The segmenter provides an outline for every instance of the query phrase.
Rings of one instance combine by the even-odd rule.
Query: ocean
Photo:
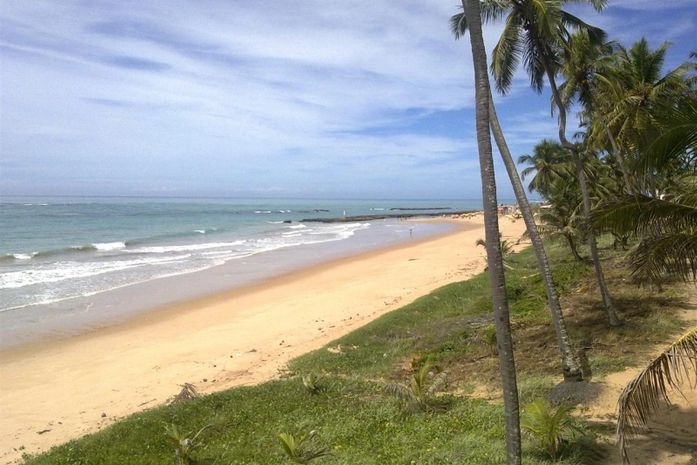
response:
[[[2,197],[0,204],[0,347],[17,344],[38,335],[69,332],[84,326],[97,326],[110,318],[121,317],[138,310],[248,284],[311,264],[440,232],[448,225],[424,223],[406,223],[395,219],[336,223],[302,222],[309,219],[408,212],[417,212],[471,210],[481,209],[481,200],[438,201],[426,200],[308,200],[133,198],[76,198]]]

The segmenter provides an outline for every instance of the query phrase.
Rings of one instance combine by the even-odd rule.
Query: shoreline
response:
[[[481,214],[467,220],[454,220],[459,226],[455,231],[334,260],[273,278],[255,285],[167,306],[136,316],[130,321],[62,340],[44,342],[0,353],[3,386],[0,395],[4,413],[2,425],[3,461],[13,460],[21,453],[12,449],[25,446],[25,451],[34,453],[104,427],[120,417],[161,404],[177,392],[182,383],[191,382],[204,394],[240,385],[256,384],[275,377],[289,359],[323,346],[340,336],[447,283],[465,279],[484,269],[483,249],[473,244],[483,233]],[[517,239],[524,229],[523,223],[502,219],[503,236]]]
[[[34,308],[32,313],[23,314],[23,308],[0,313],[0,321],[14,312],[38,327],[32,334],[8,343],[9,335],[16,328],[9,325],[0,329],[0,340],[4,333],[5,339],[0,341],[0,355],[37,347],[57,341],[77,338],[98,331],[105,331],[141,321],[153,321],[159,311],[169,313],[206,305],[224,299],[229,299],[285,281],[292,277],[325,265],[337,264],[346,259],[356,258],[406,245],[412,245],[452,234],[458,230],[458,220],[439,214],[438,218],[428,217],[408,219],[405,223],[423,223],[442,227],[440,231],[419,232],[412,237],[399,239],[391,238],[383,242],[373,243],[369,240],[352,237],[345,241],[306,244],[247,257],[247,262],[258,262],[240,276],[228,277],[230,270],[240,265],[235,260],[202,270],[165,277],[121,286],[84,297],[80,296],[60,302],[60,307],[50,306]],[[100,307],[111,306],[113,302],[119,302],[118,312],[100,312]],[[260,272],[259,262],[266,268],[271,264],[276,269],[266,269]],[[53,320],[43,321],[41,316],[49,316]],[[132,301],[123,302],[127,298]]]

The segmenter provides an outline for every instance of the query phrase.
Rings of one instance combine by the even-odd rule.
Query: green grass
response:
[[[39,456],[26,458],[26,465],[141,465],[172,464],[174,451],[165,433],[165,425],[175,423],[183,432],[196,431],[208,424],[214,425],[202,434],[202,446],[193,454],[198,464],[289,464],[276,438],[281,431],[298,436],[316,429],[320,445],[331,448],[331,456],[319,459],[315,463],[331,465],[488,464],[504,464],[503,413],[500,403],[471,398],[461,394],[484,382],[496,387],[498,363],[480,332],[490,323],[491,304],[486,273],[465,281],[448,285],[337,340],[290,363],[288,377],[257,386],[237,388],[132,415],[98,433],[78,439]],[[516,341],[521,402],[525,403],[547,395],[559,379],[559,359],[545,306],[545,293],[530,249],[509,257],[513,269],[506,276]],[[679,324],[649,305],[632,317],[620,331],[611,334],[602,323],[602,313],[592,310],[595,300],[589,297],[589,302],[573,302],[572,331],[581,339],[592,329],[593,342],[611,341],[588,355],[593,369],[599,373],[614,371],[634,361],[631,354],[619,354],[620,346],[649,328],[659,327],[664,336]],[[402,381],[425,362],[438,371],[446,371],[449,380],[445,387],[449,410],[444,413],[403,414],[396,400],[384,391],[389,382]],[[573,289],[589,280],[589,266],[573,260],[563,247],[553,245],[548,249],[556,283],[562,293],[573,294]],[[322,390],[314,396],[303,386],[300,376],[310,373],[322,374]],[[525,442],[526,464],[548,463],[532,443]],[[624,285],[622,308],[632,305],[633,294]],[[582,446],[565,463],[584,463]],[[326,350],[341,345],[340,352]]]

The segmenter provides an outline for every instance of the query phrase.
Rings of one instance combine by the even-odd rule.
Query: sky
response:
[[[309,198],[389,198],[468,199],[481,197],[474,119],[474,91],[468,38],[455,42],[449,31],[449,17],[459,11],[457,0],[357,0],[349,2],[326,0],[267,1],[229,0],[114,0],[2,0],[0,7],[0,195],[90,195]],[[697,0],[611,0],[602,14],[574,5],[573,12],[608,31],[610,37],[627,45],[645,35],[654,47],[667,40],[672,42],[666,66],[677,66],[697,45]],[[510,94],[496,98],[499,115],[514,156],[529,153],[539,139],[556,137],[556,120],[551,116],[549,94],[534,94],[522,69],[517,73]],[[502,165],[496,162],[499,197],[513,197]],[[501,23],[484,27],[486,47],[491,51],[501,30]]]

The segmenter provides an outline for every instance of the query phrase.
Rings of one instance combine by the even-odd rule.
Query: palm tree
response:
[[[521,57],[530,78],[531,85],[537,92],[541,92],[544,86],[545,76],[550,87],[559,118],[559,138],[561,143],[571,154],[574,162],[582,196],[585,223],[589,224],[591,208],[590,195],[579,148],[566,138],[567,112],[556,82],[561,60],[561,43],[570,36],[569,29],[584,30],[594,42],[601,43],[605,36],[603,31],[587,24],[577,17],[563,10],[562,6],[568,2],[557,0],[484,0],[482,4],[482,16],[486,22],[506,17],[504,29],[493,53],[491,68],[497,87],[502,93],[506,93],[510,88],[513,76]],[[587,228],[588,241],[603,302],[610,326],[617,326],[621,324],[611,299],[598,254],[596,238],[591,228]],[[606,0],[588,0],[599,11],[603,9]],[[463,20],[462,24],[466,25],[467,21]],[[471,21],[471,17],[467,16],[467,20]]]
[[[579,253],[577,242],[581,234],[579,213],[580,199],[578,199],[577,189],[565,183],[555,183],[553,193],[548,198],[550,202],[549,208],[542,210],[539,214],[539,218],[542,223],[539,228],[541,234],[549,238],[562,237],[566,240],[572,254],[578,261],[586,261]]]
[[[537,231],[533,213],[528,200],[511,153],[509,149],[499,122],[491,92],[489,92],[489,123],[510,180],[536,256],[540,273],[543,279],[552,320],[562,357],[562,372],[565,380],[574,381],[582,381],[582,372],[579,361],[573,348],[570,340],[553,280],[549,263],[541,238]],[[456,39],[463,35],[467,27],[466,16],[464,12],[451,18],[451,29]]]
[[[567,151],[559,144],[550,140],[544,139],[533,148],[533,155],[521,155],[518,159],[518,164],[527,164],[532,165],[527,167],[520,173],[523,180],[530,175],[535,173],[528,187],[531,192],[537,192],[546,197],[550,190],[552,185],[561,179],[568,178],[572,173],[571,161]]]
[[[639,178],[653,177],[662,179],[655,196],[642,193],[628,195],[606,201],[594,212],[593,219],[596,226],[619,234],[633,234],[641,238],[639,243],[628,255],[635,276],[642,280],[660,284],[662,277],[668,275],[678,276],[686,280],[697,280],[697,95],[684,97],[656,120],[661,122],[659,128],[650,132],[661,132],[636,161],[637,173]]]
[[[599,101],[603,102],[599,113],[607,114],[608,134],[614,135],[620,150],[630,154],[638,155],[647,132],[656,127],[658,113],[666,101],[673,102],[689,89],[689,83],[686,78],[688,71],[695,66],[687,62],[662,75],[662,69],[669,44],[665,43],[652,52],[646,40],[642,38],[628,50],[623,47],[619,47],[614,65],[598,73],[597,91],[600,96]]]
[[[619,398],[619,409],[616,433],[618,446],[624,463],[630,463],[627,451],[627,440],[629,436],[641,432],[652,413],[665,403],[670,403],[668,393],[670,388],[679,390],[684,381],[690,381],[694,378],[694,385],[697,386],[697,327],[693,327],[657,357],[644,369],[628,383]]]
[[[479,0],[462,0],[462,6],[468,17],[472,19],[469,26],[475,76],[476,116],[476,127],[482,185],[487,259],[491,285],[498,352],[502,379],[506,433],[507,465],[520,465],[522,460],[519,405],[516,378],[515,364],[503,265],[499,239],[500,235],[498,225],[496,188],[494,170],[492,148],[489,130],[490,89],[487,71],[486,53],[481,29]]]
[[[558,88],[565,106],[569,107],[576,101],[581,104],[584,110],[580,113],[581,123],[589,126],[595,138],[593,139],[599,146],[604,148],[609,144],[610,151],[623,177],[624,187],[629,193],[633,191],[628,169],[623,155],[613,134],[610,130],[607,119],[602,111],[598,111],[597,94],[597,80],[605,72],[616,64],[615,57],[612,53],[618,46],[615,42],[598,43],[592,39],[586,30],[579,30],[562,42],[562,51],[564,59],[561,64],[560,72],[567,79]]]

